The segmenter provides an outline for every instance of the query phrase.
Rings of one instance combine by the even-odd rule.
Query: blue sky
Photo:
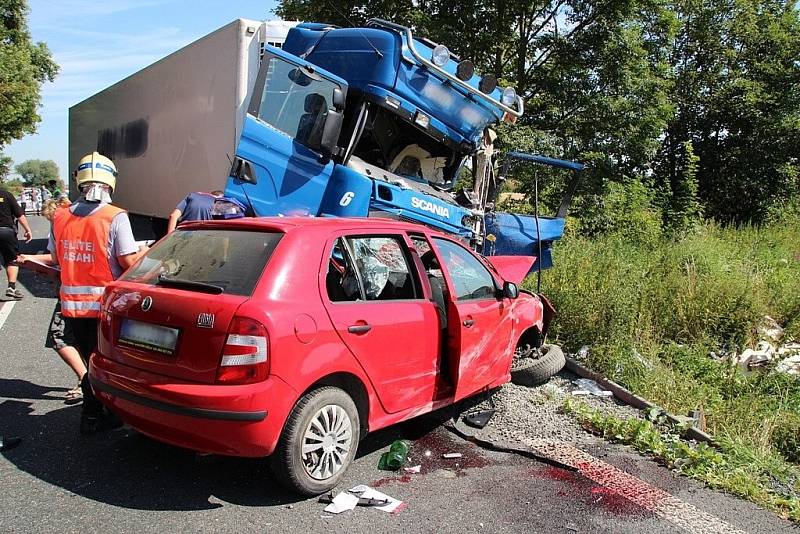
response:
[[[272,12],[276,2],[269,0],[30,0],[29,26],[34,40],[46,42],[62,70],[55,82],[45,84],[42,93],[41,122],[38,126],[38,133],[13,142],[3,150],[18,164],[27,159],[53,159],[58,163],[62,178],[67,178],[68,108],[147,65],[237,18],[262,20],[276,18]]]

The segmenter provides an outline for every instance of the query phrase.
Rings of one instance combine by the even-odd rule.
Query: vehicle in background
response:
[[[90,379],[99,399],[135,429],[158,440],[202,452],[247,457],[272,456],[272,465],[279,481],[298,492],[310,495],[326,492],[337,484],[356,454],[359,441],[368,433],[459,401],[507,382],[516,347],[540,346],[552,311],[542,298],[519,290],[507,272],[525,273],[534,258],[514,258],[519,265],[495,267],[454,238],[420,225],[375,218],[246,218],[229,221],[209,221],[186,224],[160,241],[133,267],[105,290],[97,351],[91,358]]]
[[[453,234],[483,251],[486,213],[494,208],[494,198],[470,191],[455,192],[458,180],[470,173],[476,186],[494,179],[493,138],[489,128],[500,120],[513,121],[523,113],[523,102],[512,87],[500,88],[492,75],[478,75],[471,61],[454,56],[445,46],[414,36],[409,28],[375,18],[362,28],[342,28],[316,23],[299,23],[289,28],[281,48],[268,45],[263,24],[239,19],[70,109],[70,160],[94,148],[115,160],[121,174],[132,178],[121,182],[114,200],[131,213],[137,238],[154,238],[164,217],[186,192],[218,189],[227,176],[225,194],[242,202],[254,216],[378,216],[413,221]]]
[[[242,128],[248,100],[265,46],[281,45],[289,28],[295,23],[279,21],[267,22],[238,19],[71,107],[69,111],[69,165],[73,170],[82,156],[95,150],[112,159],[123,179],[119,180],[114,196],[115,203],[128,210],[135,235],[140,240],[158,238],[166,232],[166,218],[185,195],[195,191],[213,191],[224,187]],[[75,184],[70,181],[70,196],[74,199],[77,194]]]

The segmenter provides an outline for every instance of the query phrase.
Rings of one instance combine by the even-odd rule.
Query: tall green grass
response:
[[[588,365],[676,414],[702,409],[708,430],[727,448],[732,470],[743,457],[752,466],[763,466],[763,476],[790,480],[795,500],[800,492],[800,471],[787,461],[798,461],[800,436],[800,382],[790,376],[759,372],[746,375],[726,360],[717,361],[708,354],[742,350],[758,341],[757,327],[768,314],[785,327],[785,340],[800,339],[800,217],[765,227],[725,228],[709,223],[682,240],[632,238],[620,233],[592,239],[571,236],[558,244],[554,252],[554,268],[543,273],[543,289],[559,312],[551,328],[551,339],[573,353],[584,345],[590,346]]]

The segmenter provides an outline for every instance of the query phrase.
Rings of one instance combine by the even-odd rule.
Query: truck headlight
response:
[[[472,61],[468,60],[463,60],[457,65],[456,74],[459,79],[463,81],[467,81],[473,76],[474,72],[474,65]]]
[[[450,51],[445,45],[439,44],[433,50],[432,54],[431,59],[434,65],[438,67],[442,67],[447,64],[450,57]]]
[[[507,87],[502,91],[501,101],[505,106],[510,106],[516,103],[517,99],[517,95],[515,89],[512,87]]]
[[[479,90],[485,94],[489,94],[493,92],[497,85],[497,80],[492,74],[487,74],[482,77],[480,81],[478,86]]]

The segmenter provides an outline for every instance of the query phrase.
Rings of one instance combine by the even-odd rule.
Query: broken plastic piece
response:
[[[463,454],[456,452],[452,452],[454,453],[445,453],[443,454],[443,458],[448,459],[452,459],[461,458]]]
[[[485,427],[496,412],[495,410],[491,409],[468,414],[463,418],[464,423],[475,428],[481,429]]]
[[[404,468],[404,472],[408,474],[416,474],[420,473],[421,469],[421,465],[416,465],[416,466]]]
[[[613,393],[610,391],[604,390],[598,385],[596,381],[590,379],[582,378],[574,381],[573,383],[578,386],[582,389],[586,391],[595,396],[613,396]]]

